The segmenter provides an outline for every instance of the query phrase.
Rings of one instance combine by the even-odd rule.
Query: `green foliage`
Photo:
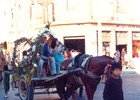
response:
[[[15,71],[13,71],[14,73],[12,74],[17,74],[15,75],[16,77],[16,78],[14,77],[12,78],[16,79],[17,77],[18,75],[18,77],[23,74],[25,75],[25,82],[26,80],[29,85],[31,81],[30,82],[32,75],[33,77],[34,71],[33,63],[36,61],[36,57],[37,53],[41,52],[40,49],[40,48],[42,45],[41,39],[41,35],[38,35],[34,41],[32,41],[32,38],[28,39],[24,37],[21,38],[16,40],[15,42],[14,40],[14,49],[12,63],[13,68],[14,66],[13,70]],[[28,58],[29,59],[24,59],[20,62],[16,61],[17,57],[18,57],[18,53],[16,52],[18,52],[17,48],[21,43],[30,44],[32,49],[32,51],[28,51],[31,52]],[[34,51],[33,49],[34,45],[35,46]]]

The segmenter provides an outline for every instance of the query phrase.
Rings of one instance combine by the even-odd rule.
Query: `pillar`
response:
[[[127,48],[127,53],[130,58],[132,58],[132,31],[129,31],[127,32],[128,36],[127,40],[128,38],[127,42],[128,41],[127,45],[128,43]]]
[[[110,56],[113,57],[115,52],[116,52],[116,34],[115,30],[112,30],[110,35],[111,35],[110,48]]]
[[[91,25],[85,25],[86,29],[85,27],[86,30],[84,30],[85,36],[85,53],[90,55],[97,56],[97,35],[95,26]]]
[[[97,44],[98,50],[98,56],[102,55],[102,50],[103,52],[102,47],[102,23],[101,18],[102,20],[101,15],[102,17],[101,11],[102,13],[101,8],[102,8],[101,5],[101,0],[98,0],[98,23],[97,21],[98,29],[98,41],[97,39],[98,43],[98,46]]]
[[[102,36],[101,23],[99,21],[98,26],[98,38],[97,42],[98,40],[98,46],[97,44],[98,50],[98,56],[102,55]]]

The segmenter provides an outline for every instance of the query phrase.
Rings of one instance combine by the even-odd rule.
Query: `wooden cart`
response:
[[[55,76],[48,75],[43,77],[39,77],[38,74],[38,68],[39,67],[35,66],[35,59],[40,45],[39,43],[40,37],[39,35],[36,39],[36,41],[34,42],[36,46],[35,51],[28,55],[28,58],[26,60],[18,61],[19,60],[18,55],[19,57],[19,50],[17,48],[20,44],[25,43],[30,43],[30,40],[32,39],[28,39],[24,37],[19,39],[14,42],[15,44],[13,55],[12,64],[13,68],[12,79],[12,87],[14,88],[18,88],[19,95],[21,100],[33,100],[34,96],[34,94],[38,94],[37,93],[33,91],[36,89],[42,89],[42,88],[47,90],[47,93],[50,93],[49,90],[51,87],[56,88],[56,91],[52,91],[51,93],[56,93],[57,92],[56,83],[58,79],[68,74],[70,72],[65,71],[61,71],[59,75]]]

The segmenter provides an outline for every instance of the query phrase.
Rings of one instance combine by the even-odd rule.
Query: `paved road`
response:
[[[123,72],[122,75],[123,82],[124,98],[126,100],[140,100],[140,88],[139,90],[140,84],[140,75],[138,74],[134,71],[128,71],[130,70]],[[2,88],[2,84],[0,81],[0,100],[20,100],[20,98],[16,96],[15,97],[15,93],[17,93],[17,90],[14,91],[10,89],[9,95],[8,99],[4,98],[3,87]],[[50,95],[46,94],[42,94],[40,95],[35,95],[34,100],[58,100],[59,98],[57,94],[52,94]],[[103,90],[104,86],[104,84],[99,84],[97,88],[96,92],[94,96],[94,100],[103,100],[102,97]],[[87,100],[86,96],[86,92],[84,90],[84,96],[81,98],[77,96],[77,100]],[[68,100],[72,100],[71,98]]]

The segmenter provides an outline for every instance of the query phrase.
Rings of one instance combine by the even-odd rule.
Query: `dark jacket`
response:
[[[106,81],[104,90],[103,95],[104,100],[124,100],[123,95],[122,85],[122,81],[121,77],[118,79],[116,79],[111,76],[111,77]]]
[[[43,49],[43,56],[48,57],[50,56],[49,48],[47,43],[45,43]]]

